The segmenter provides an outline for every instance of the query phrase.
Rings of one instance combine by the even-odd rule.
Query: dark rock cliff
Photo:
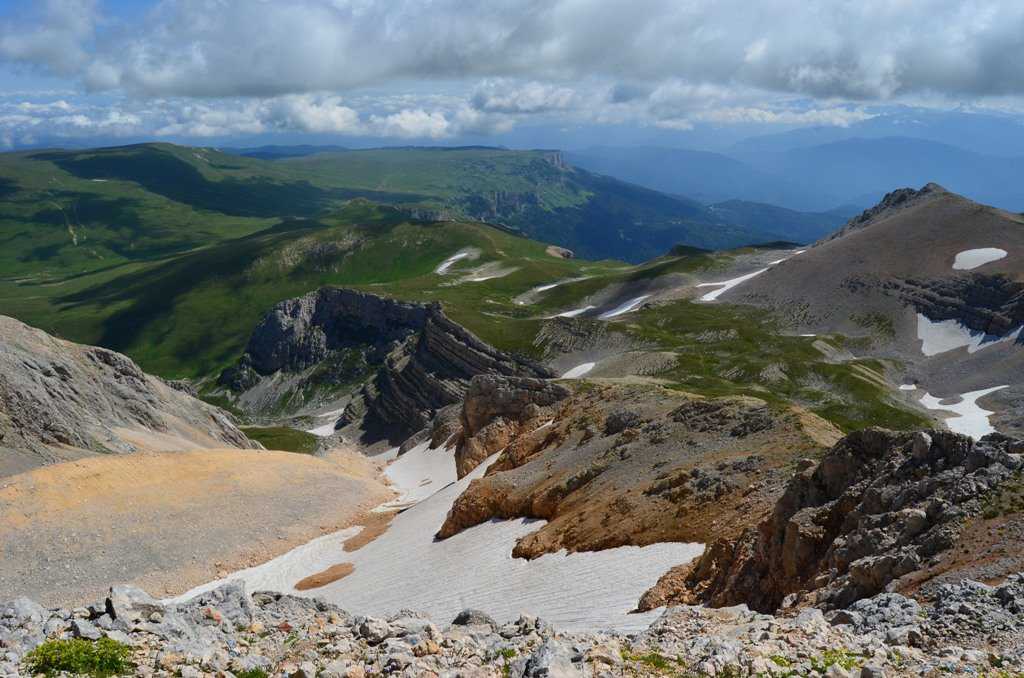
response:
[[[942,431],[896,433],[880,429],[868,429],[847,435],[817,464],[810,463],[794,476],[767,519],[734,541],[720,541],[710,547],[691,569],[687,584],[695,599],[717,607],[743,602],[760,611],[772,611],[788,602],[807,602],[825,607],[843,607],[886,590],[895,581],[924,567],[927,561],[954,545],[964,518],[979,511],[983,497],[1024,467],[1021,444],[994,433],[976,443],[969,437]]]
[[[237,392],[258,389],[261,384],[288,374],[302,374],[307,385],[334,378],[339,353],[358,351],[369,375],[338,423],[338,428],[356,423],[377,435],[397,441],[427,426],[436,411],[461,400],[474,376],[481,374],[538,377],[554,376],[546,367],[495,349],[447,317],[439,304],[409,303],[345,289],[325,288],[279,304],[257,327],[239,364],[222,374],[221,383]]]

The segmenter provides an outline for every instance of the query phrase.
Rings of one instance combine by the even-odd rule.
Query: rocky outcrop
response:
[[[1005,276],[994,276],[977,273],[967,273],[954,277],[922,280],[912,279],[890,281],[884,288],[933,321],[956,320],[972,330],[995,336],[1004,336],[1024,325],[1024,282],[1014,281]]]
[[[314,292],[279,304],[257,327],[239,364],[222,375],[220,382],[238,392],[240,401],[281,403],[283,394],[276,389],[287,388],[289,393],[309,393],[330,384],[339,388],[334,395],[344,395],[343,389],[360,391],[340,420],[339,427],[358,424],[373,435],[401,441],[428,425],[437,410],[461,401],[473,377],[479,374],[538,377],[550,377],[553,373],[536,363],[496,350],[447,317],[439,304],[410,303],[346,289],[322,288]]]
[[[135,452],[141,450],[189,449],[219,447],[259,447],[237,429],[228,415],[154,376],[146,375],[130,358],[109,350],[60,340],[11,318],[0,316],[0,477],[43,465],[98,454]]]
[[[869,428],[846,436],[818,463],[809,462],[793,477],[766,520],[734,540],[722,540],[710,547],[689,572],[682,599],[698,600],[717,607],[743,602],[763,612],[807,601],[828,608],[843,607],[896,586],[899,579],[916,571],[955,542],[964,518],[979,511],[982,498],[1024,466],[1018,445],[999,435],[990,435],[976,443],[969,437],[942,431],[899,433]]]
[[[852,232],[868,226],[881,218],[890,216],[896,212],[917,204],[926,199],[948,193],[944,188],[934,183],[929,183],[920,189],[900,188],[886,194],[879,203],[851,219],[845,226],[826,238],[822,242],[842,237]]]
[[[229,584],[176,604],[165,604],[132,587],[116,586],[105,599],[82,608],[49,610],[23,597],[0,605],[0,677],[45,673],[32,651],[46,641],[103,640],[106,648],[120,648],[138,676],[266,675],[276,678],[356,678],[364,676],[507,676],[511,678],[570,678],[574,676],[808,676],[851,677],[961,675],[1017,675],[1024,667],[1024,616],[1018,606],[1024,575],[1017,575],[996,588],[972,581],[959,582],[934,601],[922,604],[892,593],[864,600],[860,609],[837,618],[810,608],[790,617],[759,614],[742,605],[718,609],[684,606],[669,609],[645,630],[632,634],[591,631],[566,632],[526,613],[515,619],[496,620],[480,610],[464,610],[450,623],[405,609],[385,618],[359,615],[319,600],[267,592],[248,593],[242,586]]]
[[[647,385],[587,384],[562,399],[561,394],[481,378],[462,414],[464,437],[461,453],[465,465],[500,451],[483,476],[473,480],[453,504],[437,536],[444,539],[492,519],[539,518],[549,522],[519,541],[512,552],[515,557],[533,558],[561,550],[582,551],[671,541],[704,543],[726,535],[736,536],[769,508],[789,478],[787,470],[793,459],[819,454],[821,447],[804,423],[817,417],[770,409],[764,401],[747,397],[706,399]]]
[[[456,468],[459,479],[464,477],[491,455],[505,448],[522,433],[537,428],[545,417],[551,418],[548,408],[570,395],[570,391],[562,385],[540,379],[508,377],[495,375],[481,375],[473,378],[462,405],[460,416],[461,436],[455,451]]]

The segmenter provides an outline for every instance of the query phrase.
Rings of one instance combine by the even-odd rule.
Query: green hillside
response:
[[[547,316],[582,305],[601,292],[715,273],[735,255],[682,246],[643,265],[561,258],[540,241],[519,236],[511,229],[456,217],[469,198],[504,185],[525,195],[547,175],[531,209],[550,220],[536,219],[534,229],[558,229],[560,214],[575,214],[584,224],[589,210],[612,204],[628,206],[641,195],[627,185],[561,168],[542,153],[525,154],[485,149],[346,152],[271,162],[225,155],[212,150],[147,145],[94,151],[5,154],[0,161],[0,312],[70,339],[122,350],[154,374],[209,381],[238,359],[255,324],[276,303],[326,285],[344,286],[414,301],[441,301],[449,315],[495,347],[540,357],[540,335]],[[656,377],[667,385],[703,394],[747,393],[779,402],[799,402],[846,428],[876,423],[900,426],[917,420],[890,402],[875,362],[829,365],[806,339],[780,336],[769,317],[733,307],[677,301],[635,314],[608,329],[679,358]],[[666,197],[653,193],[631,216],[656,215]],[[440,275],[437,266],[460,251],[473,253]],[[523,301],[524,293],[557,280],[564,284]],[[696,338],[708,332],[728,337],[711,346]],[[779,372],[789,375],[784,383],[765,379]],[[437,210],[448,210],[448,220],[436,221]],[[674,230],[660,233],[670,243]]]
[[[638,262],[657,256],[678,243],[718,250],[777,238],[753,227],[731,225],[698,202],[666,195],[565,165],[558,152],[471,148],[406,148],[332,152],[272,160],[225,154],[214,149],[182,147],[168,144],[146,144],[117,148],[9,154],[0,162],[0,177],[9,180],[8,188],[24,197],[56,194],[62,207],[47,214],[20,214],[21,219],[38,217],[48,224],[77,226],[75,213],[62,214],[73,203],[87,213],[78,217],[95,226],[100,221],[140,223],[135,232],[120,232],[116,241],[157,229],[165,234],[155,243],[153,234],[135,246],[149,246],[151,255],[174,246],[198,245],[207,234],[191,233],[196,221],[148,227],[147,214],[137,214],[145,206],[154,205],[219,218],[258,219],[316,215],[339,208],[347,199],[362,198],[417,210],[418,214],[447,219],[466,219],[498,224],[534,238],[573,249],[581,257],[596,259],[614,257]],[[166,233],[169,228],[179,234],[176,242]]]

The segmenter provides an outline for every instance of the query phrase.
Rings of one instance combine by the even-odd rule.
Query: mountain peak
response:
[[[949,191],[937,183],[929,182],[919,190],[907,187],[897,189],[885,194],[880,202],[850,220],[843,228],[823,240],[823,242],[844,236],[853,231],[858,230],[894,213],[920,203],[925,200],[933,199],[941,196],[952,195]]]

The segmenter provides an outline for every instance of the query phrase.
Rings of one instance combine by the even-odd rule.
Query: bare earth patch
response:
[[[371,512],[355,524],[361,525],[363,529],[357,534],[344,542],[343,546],[344,552],[354,552],[373,541],[388,529],[397,512]]]
[[[323,571],[307,577],[301,580],[295,585],[295,589],[299,591],[305,591],[320,588],[337,581],[351,574],[355,568],[352,563],[341,563],[332,566]]]
[[[53,606],[91,602],[102,595],[111,582],[132,583],[160,595],[173,595],[224,574],[265,561],[321,535],[348,527],[393,494],[377,479],[379,464],[351,452],[337,451],[324,458],[281,452],[242,450],[205,450],[197,451],[96,457],[53,465],[3,479],[0,489],[0,600],[23,594]]]

